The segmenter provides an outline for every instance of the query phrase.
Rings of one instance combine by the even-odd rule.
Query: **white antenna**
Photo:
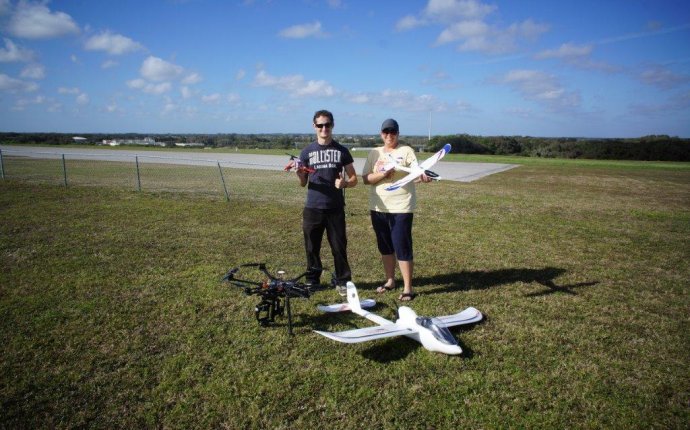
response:
[[[429,116],[428,133],[428,139],[430,142],[431,138],[431,131],[432,115],[432,111],[429,111]]]

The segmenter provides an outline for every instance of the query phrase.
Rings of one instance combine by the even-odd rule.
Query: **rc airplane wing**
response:
[[[340,312],[351,311],[351,307],[350,307],[349,303],[339,303],[341,304],[325,305],[318,305],[317,307],[320,311],[329,313]],[[364,309],[372,308],[376,305],[376,301],[372,299],[365,299],[360,302],[360,307]]]
[[[403,167],[396,163],[395,169],[402,170],[408,172],[408,175],[385,188],[386,191],[392,191],[397,189],[416,179],[420,176],[425,173],[430,176],[432,176],[436,179],[440,179],[436,174],[428,170],[442,158],[451,150],[451,144],[445,144],[443,148],[420,164],[418,165],[413,165],[409,168]]]
[[[439,321],[438,326],[451,327],[464,324],[469,324],[474,323],[480,321],[483,317],[480,311],[473,307],[469,307],[463,311],[453,315],[442,316],[440,317],[434,317]]]
[[[404,335],[411,335],[416,332],[412,330],[392,323],[391,324],[362,328],[338,332],[314,331],[317,333],[334,340],[344,343],[359,343],[379,339]]]
[[[356,343],[396,336],[405,336],[419,342],[428,350],[453,355],[461,354],[462,350],[457,341],[446,327],[480,321],[482,317],[480,312],[473,308],[468,308],[457,314],[434,318],[419,316],[410,308],[402,305],[398,310],[398,319],[394,322],[362,309],[357,291],[353,282],[347,282],[347,300],[351,311],[379,325],[377,326],[337,332],[316,331],[317,333],[330,339],[345,343]]]

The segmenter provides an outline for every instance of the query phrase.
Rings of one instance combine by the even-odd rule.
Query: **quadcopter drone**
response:
[[[318,269],[308,270],[296,278],[285,279],[285,271],[277,271],[277,277],[268,272],[265,263],[248,263],[229,270],[222,280],[243,289],[246,295],[258,295],[261,300],[255,307],[255,316],[259,324],[264,327],[269,325],[275,321],[276,316],[283,316],[287,310],[288,324],[288,333],[292,336],[292,317],[290,303],[290,298],[309,298],[311,293],[320,287],[305,284],[299,280]],[[255,267],[268,278],[262,282],[240,279],[235,276],[242,267]]]
[[[288,153],[286,154],[290,156],[290,160],[283,170],[288,171],[293,170],[297,172],[310,174],[315,172],[315,169],[307,166],[302,162],[300,158],[294,155]]]

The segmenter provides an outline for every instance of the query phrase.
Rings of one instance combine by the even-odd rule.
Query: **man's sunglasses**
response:
[[[333,124],[329,122],[327,123],[321,123],[323,124],[316,123],[315,126],[319,129],[323,129],[321,128],[325,127],[328,129],[332,128]]]
[[[389,128],[385,128],[387,129],[382,130],[382,133],[387,134],[395,135],[399,133],[395,129]]]

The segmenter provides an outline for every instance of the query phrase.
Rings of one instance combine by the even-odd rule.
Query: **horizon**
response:
[[[263,0],[177,0],[98,2],[0,0],[0,131],[10,133],[111,134],[312,134],[312,114],[323,108],[335,114],[334,135],[376,135],[384,118],[397,118],[403,137],[458,135],[601,139],[626,139],[657,135],[690,138],[690,3],[678,0],[669,0],[649,6],[647,2],[625,0],[569,2],[538,0],[525,4],[506,1],[448,0],[363,2],[343,0],[305,0],[286,2]]]
[[[163,132],[157,133],[135,132],[66,132],[44,131],[25,132],[9,131],[0,131],[0,134],[12,133],[19,134],[57,134],[75,137],[83,137],[83,135],[131,135],[154,136],[174,136],[179,135],[183,136],[202,135],[267,135],[271,136],[282,135],[314,136],[313,132],[250,132],[246,133],[234,132],[219,132],[211,133],[199,132],[181,133]],[[540,139],[577,139],[600,140],[613,140],[617,139],[630,140],[640,139],[648,137],[661,137],[666,136],[671,139],[690,140],[690,138],[672,135],[662,134],[626,137],[578,136],[549,136],[521,135],[515,134],[511,135],[487,134],[452,133],[446,134],[431,135],[431,138],[438,137],[449,137],[461,135],[467,135],[473,137],[484,137],[488,138],[497,137],[533,138]],[[339,136],[348,137],[352,136],[379,137],[379,133],[368,134],[366,133],[333,133],[334,141]],[[411,138],[420,138],[429,139],[428,134],[400,134],[400,139]],[[9,144],[0,141],[0,144]]]

